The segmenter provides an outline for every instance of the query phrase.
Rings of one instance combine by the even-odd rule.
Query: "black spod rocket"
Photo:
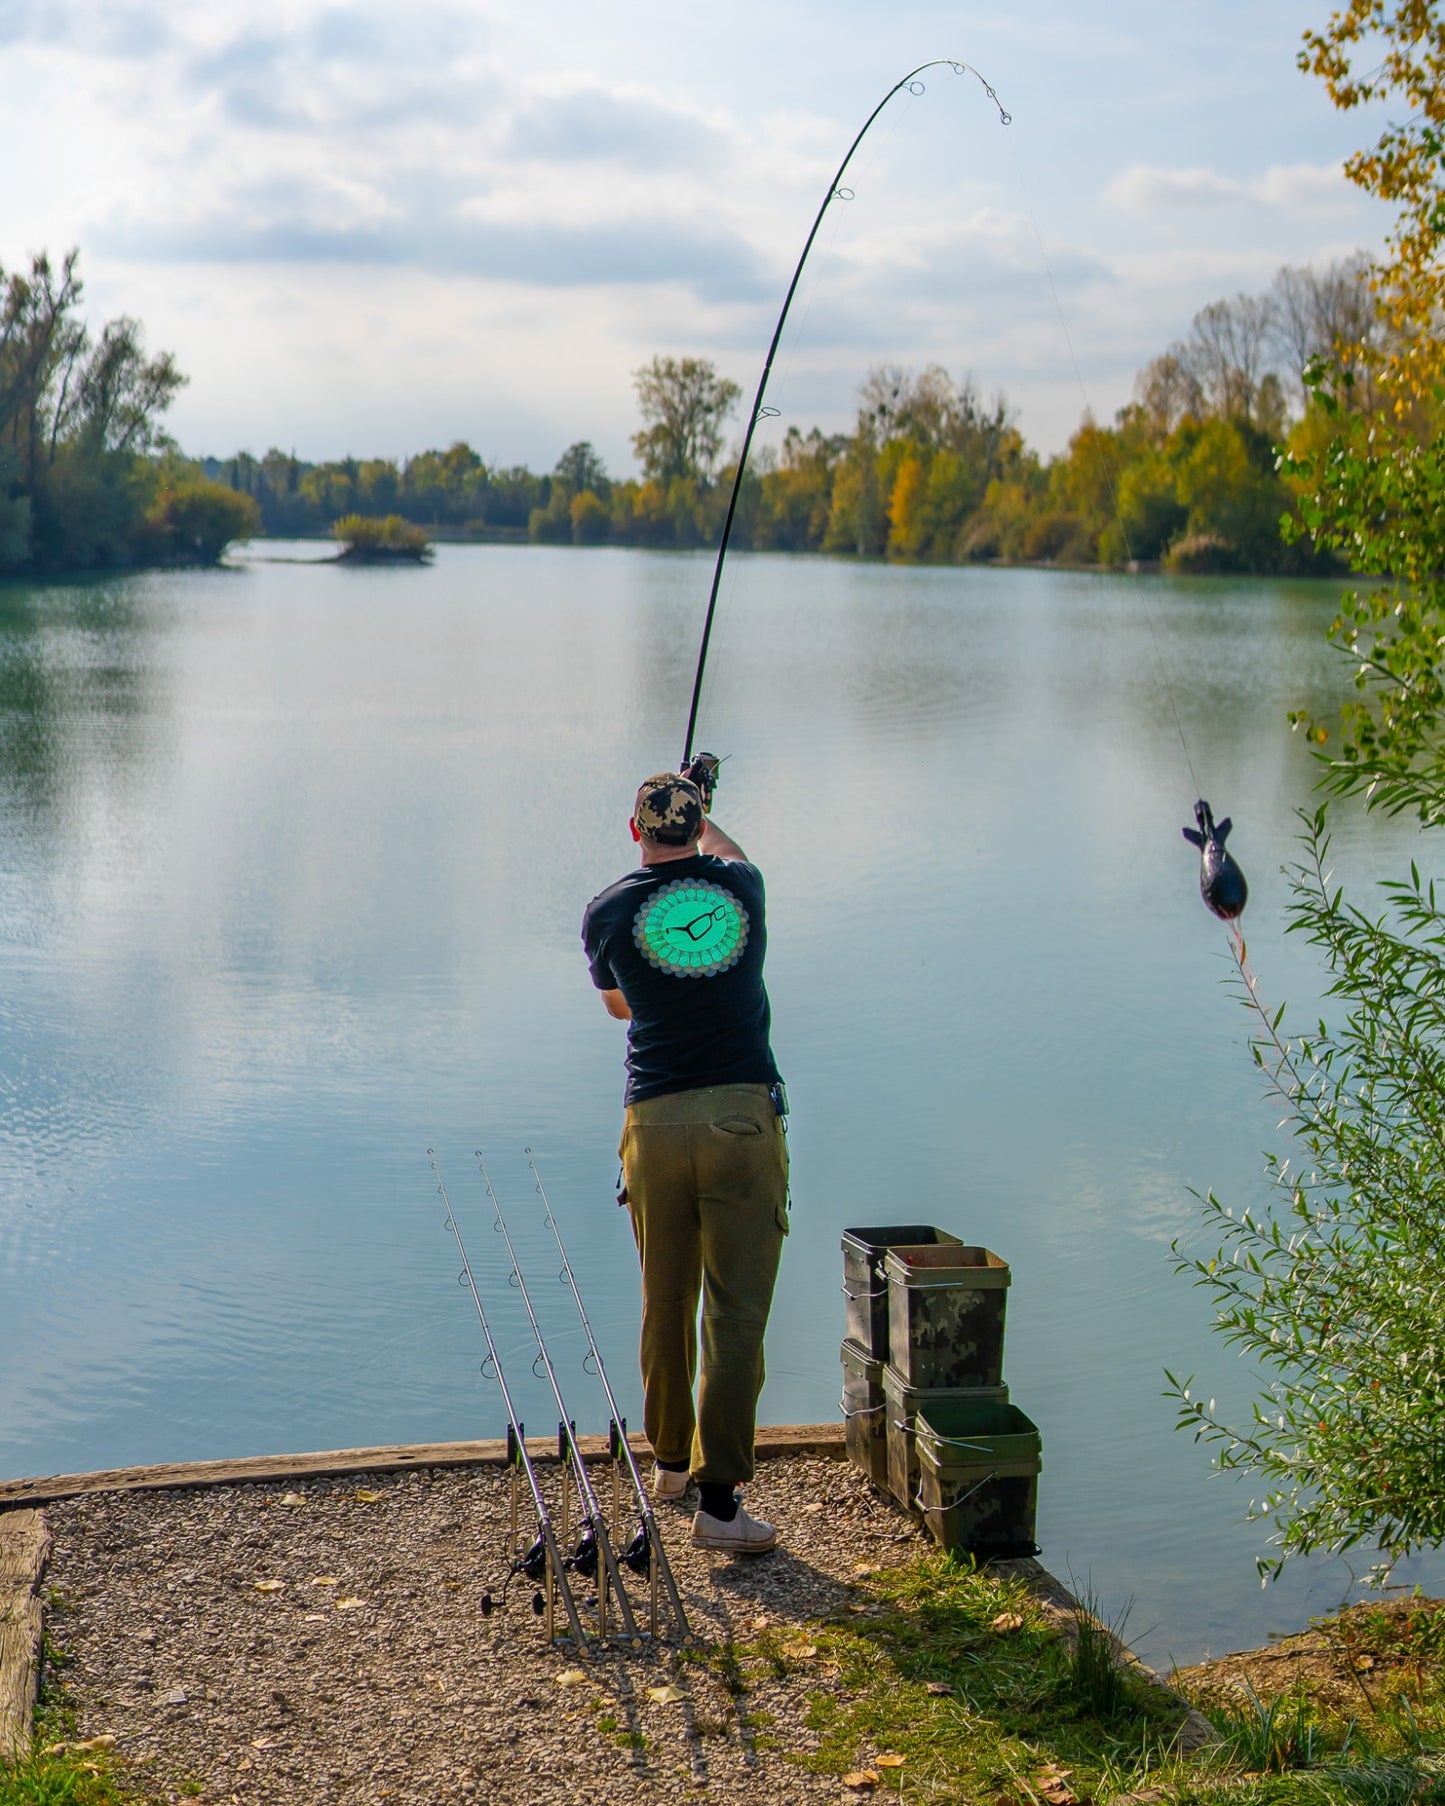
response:
[[[1201,799],[1196,802],[1194,813],[1198,829],[1183,828],[1183,837],[1201,850],[1200,889],[1203,900],[1212,913],[1224,920],[1232,920],[1241,914],[1246,904],[1248,892],[1244,874],[1224,844],[1232,826],[1229,817],[1215,824],[1208,802]]]

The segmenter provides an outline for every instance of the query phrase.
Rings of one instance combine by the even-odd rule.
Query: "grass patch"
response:
[[[45,1753],[49,1746],[76,1739],[76,1716],[67,1698],[61,1675],[70,1662],[64,1651],[47,1638],[43,1644],[43,1659],[32,1756],[17,1764],[0,1763],[0,1806],[130,1806],[138,1797],[111,1772],[108,1751]]]
[[[1067,1636],[1019,1582],[931,1554],[866,1581],[872,1607],[808,1627],[714,1650],[706,1658],[735,1698],[786,1676],[809,1676],[806,1717],[815,1745],[789,1754],[801,1767],[841,1778],[865,1772],[877,1798],[896,1792],[938,1806],[1103,1806],[1139,1794],[1152,1806],[1445,1806],[1445,1620],[1347,1614],[1314,1627],[1344,1673],[1356,1672],[1350,1709],[1341,1709],[1345,1694],[1296,1686],[1268,1698],[1244,1689],[1201,1699],[1221,1736],[1216,1746],[1188,1755],[1175,1747],[1184,1716],[1180,1703],[1142,1674],[1115,1662],[1109,1625],[1084,1612]]]

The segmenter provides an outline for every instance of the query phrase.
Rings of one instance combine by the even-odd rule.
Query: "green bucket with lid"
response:
[[[937,1399],[921,1400],[915,1422],[920,1485],[916,1504],[935,1539],[945,1551],[970,1554],[983,1560],[1036,1555],[1037,1486],[1042,1464],[1040,1434],[1036,1425],[1013,1403]]]

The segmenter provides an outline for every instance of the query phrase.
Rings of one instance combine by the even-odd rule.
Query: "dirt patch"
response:
[[[651,1802],[686,1791],[717,1791],[742,1804],[838,1799],[838,1781],[809,1775],[788,1754],[812,1747],[804,1719],[811,1696],[836,1684],[793,1633],[806,1621],[874,1608],[856,1586],[858,1568],[902,1563],[922,1547],[921,1533],[840,1461],[789,1458],[764,1463],[746,1497],[750,1511],[778,1522],[785,1546],[765,1558],[711,1559],[690,1548],[686,1513],[663,1509],[663,1534],[694,1630],[710,1646],[766,1639],[779,1655],[746,1671],[664,1647],[585,1656],[546,1644],[525,1580],[513,1580],[505,1609],[483,1616],[482,1593],[498,1590],[505,1566],[511,1480],[495,1468],[85,1497],[52,1504],[47,1633],[68,1659],[62,1675],[80,1739],[114,1734],[120,1754],[158,1798],[247,1803],[496,1802]],[[646,1611],[646,1586],[636,1584],[633,1609]]]
[[[1291,1690],[1306,1693],[1323,1708],[1347,1717],[1401,1690],[1418,1697],[1440,1671],[1445,1654],[1445,1599],[1412,1598],[1361,1602],[1333,1618],[1317,1620],[1308,1630],[1276,1641],[1266,1648],[1236,1652],[1177,1671],[1171,1679],[1188,1697],[1200,1703],[1236,1704],[1252,1690],[1264,1704]]]

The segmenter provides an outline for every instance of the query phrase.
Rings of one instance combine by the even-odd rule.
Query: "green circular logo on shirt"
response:
[[[732,967],[742,955],[749,931],[748,914],[732,893],[713,883],[696,879],[677,879],[651,894],[635,914],[633,936],[644,957],[656,968],[678,977],[710,977]]]

